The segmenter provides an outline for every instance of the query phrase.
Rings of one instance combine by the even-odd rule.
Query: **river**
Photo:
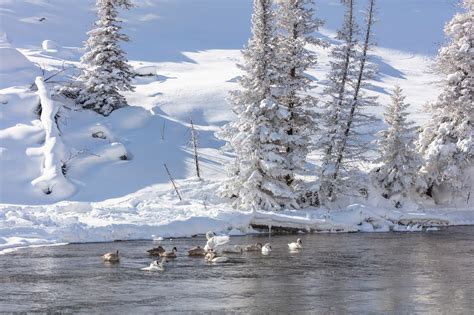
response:
[[[303,235],[255,236],[231,237],[232,245],[271,241],[273,252],[265,257],[259,253],[229,254],[229,263],[217,265],[208,264],[201,258],[193,258],[185,255],[185,249],[206,243],[204,237],[187,238],[161,241],[164,247],[177,246],[179,257],[169,262],[165,272],[146,272],[139,269],[149,265],[151,259],[145,252],[157,244],[150,241],[135,241],[104,243],[72,244],[62,246],[31,248],[0,256],[0,312],[69,312],[94,313],[202,312],[282,313],[303,312],[334,313],[470,313],[474,308],[474,227],[450,227],[437,231],[405,233],[309,234]],[[100,257],[104,252],[119,250],[122,256],[120,264],[110,265],[102,263]],[[289,251],[286,244],[295,240],[300,236],[305,249],[295,253]]]

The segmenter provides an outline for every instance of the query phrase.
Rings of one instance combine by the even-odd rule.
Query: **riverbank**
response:
[[[232,208],[228,200],[220,199],[215,193],[221,182],[201,181],[194,179],[177,181],[183,200],[179,200],[169,185],[162,184],[152,186],[121,198],[111,199],[100,202],[77,202],[65,201],[50,205],[0,205],[0,253],[9,252],[17,248],[65,243],[108,242],[118,240],[126,240],[185,237],[203,234],[210,230],[220,234],[237,235],[266,232],[270,226],[273,232],[306,233],[382,232],[397,231],[423,231],[430,227],[454,225],[474,225],[474,211],[470,209],[448,209],[444,208],[420,209],[391,209],[359,204],[353,204],[343,209],[330,211],[320,208],[310,208],[302,210],[287,210],[276,213],[271,213],[260,211],[241,211]]]

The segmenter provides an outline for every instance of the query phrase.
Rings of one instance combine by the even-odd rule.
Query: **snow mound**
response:
[[[32,84],[34,80],[35,76],[39,75],[39,69],[31,62],[19,51],[12,47],[3,46],[5,47],[0,47],[0,88],[4,88],[19,85]]]
[[[43,50],[58,50],[62,47],[59,44],[51,40],[45,40],[42,42],[42,46]]]

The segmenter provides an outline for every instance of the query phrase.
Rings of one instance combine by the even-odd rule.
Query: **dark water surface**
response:
[[[474,227],[452,227],[441,231],[409,233],[393,233],[323,234],[301,235],[305,248],[298,253],[290,253],[286,244],[295,240],[296,236],[271,236],[273,251],[270,256],[263,256],[259,253],[229,254],[230,263],[218,265],[205,264],[204,259],[185,257],[185,248],[206,243],[203,237],[173,240],[172,245],[178,248],[178,258],[168,264],[166,272],[150,272],[140,271],[151,262],[145,251],[155,245],[150,241],[139,241],[69,245],[27,249],[0,256],[0,312],[25,311],[55,312],[107,313],[197,312],[290,313],[294,312],[345,313],[412,313],[417,312],[455,314],[474,312]],[[100,261],[100,254],[118,249],[123,254],[119,265],[106,265]],[[231,243],[242,244],[268,241],[268,236],[231,237]],[[168,247],[170,240],[161,242]]]

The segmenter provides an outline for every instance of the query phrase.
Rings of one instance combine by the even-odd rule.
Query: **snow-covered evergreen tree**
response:
[[[408,114],[407,110],[410,104],[405,103],[405,97],[401,88],[396,85],[391,96],[391,104],[387,107],[384,115],[388,128],[380,133],[380,137],[378,142],[380,158],[375,162],[383,164],[372,172],[372,180],[375,186],[380,188],[383,198],[392,199],[400,206],[401,197],[406,197],[408,192],[412,190],[414,186],[416,173],[419,166],[415,151],[414,142],[414,123],[407,120]]]
[[[81,62],[85,67],[83,75],[78,78],[83,83],[77,101],[84,108],[91,109],[103,115],[107,116],[114,110],[127,104],[125,99],[118,91],[133,91],[134,89],[131,84],[132,72],[127,60],[124,52],[119,45],[119,41],[129,41],[128,37],[120,32],[121,28],[120,23],[117,19],[118,13],[118,8],[123,8],[128,9],[133,5],[129,0],[97,0],[96,4],[98,11],[98,18],[93,29],[88,32],[89,37],[85,44],[86,48],[86,52],[81,59]]]
[[[341,137],[341,132],[345,125],[348,113],[348,108],[352,98],[357,75],[357,64],[354,62],[357,58],[357,52],[358,42],[357,38],[359,31],[354,12],[354,4],[352,0],[343,0],[346,10],[343,24],[336,37],[341,43],[333,47],[330,54],[332,60],[330,61],[331,69],[328,75],[329,84],[324,93],[330,97],[324,105],[323,113],[323,130],[319,145],[321,147],[323,156],[320,178],[321,182],[320,197],[323,201],[333,195],[333,190],[337,187],[342,186],[338,179],[334,179],[336,156],[335,146]]]
[[[274,66],[275,53],[274,14],[271,0],[254,0],[254,11],[252,19],[252,37],[243,52],[244,64],[239,66],[245,72],[239,82],[241,89],[231,92],[231,99],[237,119],[222,128],[218,134],[220,138],[226,140],[229,147],[235,153],[236,157],[229,170],[231,175],[221,188],[221,193],[225,196],[235,198],[234,207],[273,210],[277,210],[283,207],[295,206],[293,193],[284,180],[288,175],[286,163],[286,152],[280,143],[285,136],[285,132],[281,127],[288,115],[286,110],[280,108],[271,97],[271,89]]]
[[[431,113],[431,119],[421,133],[417,144],[417,148],[422,158],[422,166],[420,170],[420,182],[418,189],[422,192],[429,193],[433,186],[446,185],[450,186],[452,190],[459,193],[466,190],[463,186],[467,184],[472,184],[472,178],[465,178],[465,170],[474,166],[473,160],[474,152],[474,61],[474,0],[464,0],[463,5],[465,12],[457,14],[452,19],[445,27],[445,34],[452,39],[448,45],[440,49],[437,61],[437,68],[445,77],[442,84],[442,91],[437,100],[429,105]]]
[[[355,61],[357,64],[357,74],[352,97],[350,100],[347,116],[345,123],[339,134],[334,146],[335,158],[333,180],[337,181],[342,179],[343,172],[354,166],[354,163],[366,160],[367,154],[370,150],[370,136],[372,132],[369,127],[377,121],[376,117],[367,109],[378,105],[376,97],[368,96],[362,89],[374,75],[374,67],[369,62],[368,52],[370,48],[372,35],[372,29],[374,21],[375,0],[369,0],[369,6],[366,13],[366,28],[362,50],[358,53]],[[357,190],[366,189],[366,184],[362,182],[365,179],[353,178],[345,181]],[[335,197],[330,195],[330,199]]]
[[[314,67],[318,63],[314,52],[308,49],[308,45],[325,45],[321,40],[314,37],[314,33],[322,25],[322,21],[316,18],[314,10],[314,0],[285,0],[278,2],[277,17],[277,44],[275,64],[276,70],[274,84],[272,88],[272,95],[281,107],[286,108],[289,113],[286,123],[287,137],[282,144],[286,149],[289,171],[286,181],[287,186],[295,187],[295,173],[304,170],[308,150],[311,145],[310,137],[314,135],[317,126],[315,111],[317,100],[306,93],[312,88],[312,81],[308,78],[306,71]]]

